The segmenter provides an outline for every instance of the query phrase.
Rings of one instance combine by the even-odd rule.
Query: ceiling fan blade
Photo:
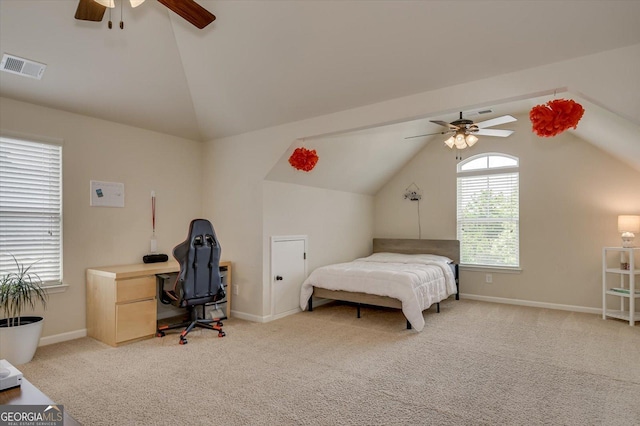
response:
[[[169,9],[177,14],[201,30],[216,19],[216,17],[193,0],[157,0]]]
[[[430,120],[431,122],[448,128],[452,130],[456,130],[460,128],[447,122],[439,120]]]
[[[475,124],[479,129],[485,128],[512,122],[517,121],[517,119],[510,115],[506,115],[499,117],[480,122]]]
[[[75,14],[75,19],[82,20],[98,22],[102,21],[104,13],[105,13],[106,7],[92,0],[80,0]]]
[[[434,135],[442,135],[447,134],[452,132],[448,131],[444,131],[442,132],[438,132],[434,133],[424,134],[406,137],[403,139],[409,139],[422,137]]]
[[[472,134],[476,135],[487,136],[504,137],[508,137],[515,132],[513,130],[491,129],[480,129]]]

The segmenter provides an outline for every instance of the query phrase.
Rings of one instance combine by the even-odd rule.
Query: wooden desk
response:
[[[1,391],[0,392],[0,405],[56,405],[53,401],[25,378],[23,377],[21,386]],[[63,422],[65,426],[81,426],[81,424],[68,414],[66,410],[64,412]]]
[[[124,265],[90,268],[86,270],[87,290],[87,332],[89,336],[113,346],[120,344],[154,336],[156,332],[157,320],[157,289],[156,274],[179,272],[179,264],[175,260],[157,263]],[[226,315],[230,318],[231,306],[231,262],[221,261],[218,266],[227,269],[226,289],[227,295]]]

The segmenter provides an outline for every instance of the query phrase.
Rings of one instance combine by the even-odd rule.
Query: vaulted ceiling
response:
[[[218,17],[216,21],[201,31],[153,0],[149,0],[134,10],[125,2],[122,12],[125,28],[107,29],[108,11],[101,23],[74,20],[77,0],[0,0],[0,50],[48,65],[42,81],[0,72],[0,96],[29,102],[200,141],[219,138],[423,92],[640,43],[640,1],[368,1],[197,1]],[[114,22],[120,21],[120,6],[112,11]]]
[[[201,31],[153,0],[149,0],[134,10],[125,2],[122,12],[125,28],[106,29],[108,15],[99,23],[74,20],[77,0],[0,0],[0,47],[2,51],[47,64],[45,75],[40,81],[0,72],[0,95],[197,140],[209,140],[443,87],[633,44],[640,43],[640,2],[636,1],[387,1],[197,1],[217,16],[217,20]],[[120,6],[112,11],[114,22],[120,21]]]

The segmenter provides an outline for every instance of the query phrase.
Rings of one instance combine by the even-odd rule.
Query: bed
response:
[[[373,242],[373,255],[350,262],[324,266],[313,271],[302,285],[300,299],[301,310],[313,311],[313,298],[328,299],[356,303],[358,319],[360,315],[360,305],[369,305],[401,309],[407,320],[407,328],[421,331],[425,324],[422,311],[435,304],[439,310],[439,302],[455,294],[455,298],[459,299],[458,265],[459,261],[459,240],[392,239],[375,238]]]

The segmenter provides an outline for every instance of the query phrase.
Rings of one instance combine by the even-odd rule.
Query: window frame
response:
[[[468,158],[458,163],[456,169],[456,236],[461,245],[461,267],[466,270],[493,270],[501,272],[511,272],[516,273],[521,271],[520,244],[520,159],[515,156],[499,152],[485,152]],[[516,264],[480,263],[463,263],[463,239],[461,234],[460,213],[461,190],[460,183],[461,178],[492,176],[506,175],[515,174],[516,178],[517,204],[517,215],[513,221],[517,233],[516,244]],[[496,166],[490,167],[491,157],[501,157],[515,161],[515,165]],[[486,166],[482,168],[475,168],[471,170],[462,170],[464,166],[481,158],[486,158]]]
[[[43,145],[49,145],[57,148],[57,152],[53,156],[58,158],[55,164],[59,170],[56,192],[58,193],[56,218],[57,220],[56,228],[60,234],[56,243],[56,254],[52,256],[57,262],[56,278],[44,279],[41,285],[48,293],[54,293],[65,291],[68,285],[63,284],[64,276],[64,249],[63,244],[64,238],[63,215],[63,140],[59,139],[20,134],[4,131],[0,131],[0,138],[4,143],[25,144],[36,149],[44,149]],[[17,260],[25,266],[28,266],[37,261],[37,256],[34,251],[33,257],[16,255]],[[13,259],[9,256],[10,252],[3,248],[1,251],[4,263],[10,265],[14,263]],[[32,236],[28,241],[36,241],[37,236]],[[15,265],[12,269],[9,265],[7,270],[15,270]],[[38,267],[34,267],[36,275]],[[20,213],[24,215],[25,211]]]

